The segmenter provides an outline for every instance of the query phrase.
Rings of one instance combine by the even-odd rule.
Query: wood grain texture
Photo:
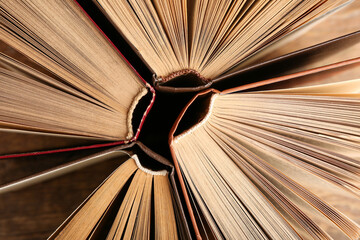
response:
[[[25,189],[7,193],[0,195],[0,239],[15,240],[25,240],[46,239],[86,198],[119,164],[119,161],[114,160],[110,160],[86,168],[49,181],[34,185]],[[25,171],[23,167],[19,172]],[[1,170],[0,175],[5,174]],[[45,161],[42,165],[46,165]]]

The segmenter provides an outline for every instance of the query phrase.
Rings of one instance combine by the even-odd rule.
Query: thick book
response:
[[[152,4],[129,2],[124,2],[116,4],[112,1],[102,0],[93,0],[97,6],[124,37],[153,74],[153,84],[159,91],[174,92],[194,92],[214,86],[215,87],[229,88],[229,80],[233,87],[244,84],[244,77],[250,73],[253,81],[264,80],[272,76],[265,73],[254,73],[255,69],[271,68],[273,73],[305,70],[306,66],[295,64],[305,62],[309,64],[334,53],[332,48],[338,45],[330,41],[319,45],[314,48],[303,49],[265,62],[260,59],[267,53],[281,46],[291,39],[295,32],[306,31],[306,27],[332,12],[349,3],[349,1],[314,1],[310,2],[284,1],[226,1],[222,2],[210,1],[188,1],[184,0],[168,1],[156,1]],[[348,39],[341,44],[354,44],[357,40]],[[286,60],[293,61],[294,65],[282,65]]]
[[[188,104],[178,118],[170,134],[169,144],[189,212],[198,238],[202,236],[218,239],[232,239],[238,237],[244,239],[360,239],[360,200],[359,196],[360,178],[359,143],[360,79],[349,80],[337,78],[338,82],[314,84],[314,79],[321,82],[328,80],[330,74],[335,74],[346,70],[353,71],[360,68],[360,58],[349,61],[277,78],[222,91],[210,89],[196,95]]]
[[[286,1],[223,1],[187,0],[122,1],[104,0],[34,1],[28,0],[10,1],[0,0],[0,143],[0,204],[0,236],[7,239],[42,238],[53,232],[49,239],[189,239],[193,238],[290,239],[359,239],[359,200],[359,100],[360,58],[355,58],[323,64],[323,60],[360,42],[360,31],[355,32],[269,60],[263,60],[267,53],[284,45],[292,38],[307,30],[315,22],[350,2],[346,0]],[[173,158],[173,164],[140,143],[139,139],[151,139],[146,143],[162,155]],[[189,97],[193,97],[182,112],[178,110]],[[163,100],[171,109],[159,109]],[[169,145],[157,147],[165,137]],[[166,129],[175,122],[173,129]]]
[[[27,131],[70,136],[87,139],[98,139],[125,142],[133,141],[137,139],[141,126],[154,98],[153,88],[141,77],[119,51],[97,26],[76,1],[64,1],[55,3],[29,2],[25,1],[20,2],[1,2],[2,12],[1,41],[16,50],[11,56],[1,53],[0,58],[1,73],[0,92],[2,99],[1,110],[1,125],[2,129],[7,129]],[[148,94],[152,95],[145,109],[137,110],[138,102]],[[136,111],[143,111],[139,115]],[[20,61],[25,59],[25,63]]]
[[[75,186],[84,182],[76,182],[86,169],[101,168],[106,164],[113,170],[71,214],[48,239],[111,239],[121,237],[125,238],[146,239],[152,237],[163,239],[190,239],[190,234],[175,181],[174,174],[174,167],[168,160],[153,152],[140,142],[134,142],[96,153],[86,151],[76,155],[62,155],[62,159],[67,158],[66,163],[29,176],[13,177],[12,181],[0,186],[0,197],[2,204],[2,211],[9,221],[15,221],[17,213],[7,216],[8,212],[5,208],[10,200],[21,201],[16,198],[27,196],[28,205],[38,198],[42,199],[44,194],[39,190],[36,195],[30,195],[25,190],[44,182],[46,187],[51,187],[51,180],[60,182],[72,179]],[[51,224],[54,220],[46,216],[46,209],[40,209],[36,213],[43,217],[44,225]],[[60,203],[67,200],[58,195],[58,200],[53,200],[50,204],[60,206],[67,211],[66,204]],[[30,156],[22,159],[29,162],[35,160]],[[51,155],[41,161],[53,160]],[[54,195],[64,193],[61,189],[59,193],[53,193]],[[38,199],[39,203],[49,204],[43,201]],[[3,229],[6,233],[12,229]],[[79,195],[78,191],[70,194]],[[86,156],[77,159],[82,154]],[[93,169],[92,174],[97,173]]]

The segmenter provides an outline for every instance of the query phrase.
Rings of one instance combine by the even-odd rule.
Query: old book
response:
[[[161,239],[190,239],[190,235],[175,183],[173,166],[169,161],[150,150],[140,142],[136,142],[109,149],[98,153],[88,155],[79,159],[71,160],[66,163],[36,174],[16,179],[0,187],[0,200],[5,203],[12,198],[27,196],[29,203],[37,198],[42,198],[43,193],[39,192],[35,196],[27,194],[24,190],[35,186],[41,183],[46,185],[49,181],[61,181],[61,179],[73,179],[73,184],[77,186],[76,179],[79,179],[80,174],[74,177],[74,173],[93,167],[98,167],[110,162],[113,170],[103,181],[72,213],[48,239],[117,239],[121,238],[146,239],[152,238]],[[36,213],[43,217],[45,223],[50,220],[45,211],[40,210]],[[52,204],[61,206],[60,201],[68,201],[58,196],[58,200],[53,201]],[[1,211],[6,212],[4,204]],[[7,218],[12,219],[10,214]],[[5,233],[10,230],[4,229]],[[79,194],[73,191],[74,195]],[[29,161],[33,160],[28,157]],[[51,159],[51,155],[47,159]]]
[[[17,50],[22,58],[27,58],[26,65],[17,59],[20,55],[10,56],[2,53],[0,57],[2,78],[1,95],[4,99],[1,110],[1,131],[30,133],[40,132],[49,136],[55,135],[64,137],[75,136],[82,139],[82,143],[89,139],[124,142],[136,140],[146,115],[150,110],[155,96],[152,88],[133,68],[97,26],[76,1],[60,2],[55,5],[24,1],[16,2],[2,2],[2,30],[1,41]],[[231,1],[217,5],[213,2],[188,2],[181,0],[172,5],[168,2],[156,1],[148,6],[144,3],[123,2],[118,5],[110,1],[95,1],[97,5],[114,24],[153,72],[156,76],[154,84],[164,91],[176,92],[187,91],[195,91],[212,86],[224,89],[244,84],[236,79],[248,78],[254,81],[260,81],[289,70],[289,66],[298,70],[299,66],[283,65],[284,61],[291,61],[295,63],[300,59],[313,61],[358,41],[360,33],[353,33],[270,61],[249,66],[241,64],[272,43],[316,18],[349,2],[342,0],[303,2],[292,1],[284,5],[282,1]],[[141,99],[149,99],[144,108],[138,104]],[[236,61],[231,60],[230,52],[236,53]],[[167,21],[169,14],[175,14],[171,21]],[[233,51],[241,46],[245,52]],[[79,2],[87,8],[90,2]],[[179,12],[173,11],[173,6],[179,6]],[[219,64],[211,68],[213,60]],[[147,94],[152,95],[150,99],[143,97]],[[266,24],[259,19],[269,19]],[[176,84],[168,87],[168,81]],[[150,13],[157,17],[151,20]],[[231,65],[221,67],[224,62]],[[139,114],[135,112],[143,110],[144,114]],[[206,27],[209,21],[214,24]],[[180,80],[175,77],[183,74]],[[30,94],[36,90],[38,94]],[[207,41],[200,41],[206,37]]]
[[[128,41],[135,51],[154,74],[154,84],[157,89],[164,91],[176,92],[183,91],[196,91],[207,88],[216,83],[220,84],[231,76],[237,75],[239,79],[246,69],[250,66],[254,67],[262,63],[253,64],[263,55],[272,49],[268,46],[279,47],[275,43],[280,41],[286,42],[290,33],[303,28],[314,20],[335,10],[350,1],[245,1],[188,1],[184,0],[143,2],[139,1],[130,1],[118,2],[111,0],[98,0],[94,1],[118,30]],[[236,85],[244,84],[241,80],[237,80]],[[331,46],[327,50],[327,54],[331,53]],[[301,52],[296,54],[305,55]]]
[[[350,210],[338,205],[341,201],[329,199],[328,194],[344,198],[344,204],[357,201],[358,145],[356,108],[358,80],[344,81],[359,78],[359,57],[319,66],[318,62],[359,42],[360,31],[352,33],[266,61],[260,60],[267,52],[287,42],[289,38],[306,30],[306,26],[349,2],[344,0],[290,1],[202,1],[104,1],[32,1],[28,0],[10,1],[0,0],[1,27],[0,32],[0,194],[0,239],[40,239],[53,233],[49,239],[116,239],[120,238],[147,239],[187,239],[192,237],[293,238],[359,238],[359,222],[356,218],[357,205]],[[232,145],[221,152],[221,167],[244,173],[235,176],[225,173],[228,183],[221,180],[207,184],[198,177],[205,173],[197,168],[204,158],[210,161],[223,141],[206,135],[183,149],[179,144],[188,143],[211,119],[222,96],[235,96],[229,106],[225,104],[216,109],[229,110],[235,123],[226,122],[222,134],[241,135],[241,144],[226,136]],[[173,123],[173,114],[179,117],[179,128],[171,133],[170,144],[182,192],[178,194],[172,164],[152,152],[137,141],[141,137],[157,149],[160,138],[168,140],[168,125]],[[177,111],[191,94],[210,87],[217,88],[199,94],[184,112]],[[224,199],[218,190],[227,191],[247,190],[238,198]],[[231,149],[236,145],[244,157],[239,165],[230,162],[229,157],[239,153]],[[256,155],[262,148],[258,145],[269,147],[260,154],[280,168],[269,167]],[[197,144],[208,144],[209,149],[201,155],[189,156],[196,152]],[[104,32],[112,25],[121,35],[110,39]],[[309,179],[325,189],[305,189]],[[172,107],[163,109],[157,105],[156,111],[150,111],[159,101]],[[183,173],[187,161],[191,161],[191,175]],[[230,204],[241,206],[242,216],[237,209],[229,214]],[[279,152],[290,157],[280,163],[276,157]],[[265,109],[268,119],[252,105]],[[169,153],[167,145],[161,147],[161,155]],[[354,77],[345,79],[339,77],[343,73]],[[212,167],[213,178],[220,176]],[[149,69],[153,78],[143,74]],[[297,106],[300,116],[293,112]],[[158,90],[156,103],[154,88]],[[345,128],[341,136],[336,133]],[[146,118],[149,124],[143,129]]]
[[[180,181],[187,198],[188,207],[197,234],[222,239],[242,238],[249,239],[359,239],[360,235],[360,188],[360,148],[359,141],[360,79],[332,83],[308,85],[311,80],[326,78],[331,71],[342,71],[347,68],[353,71],[360,67],[360,57],[349,63],[338,64],[327,70],[323,68],[291,75],[284,78],[277,78],[224,91],[208,90],[195,96],[180,115],[171,132],[170,145]]]
[[[1,40],[32,60],[34,64],[45,69],[45,74],[4,54],[0,54],[1,78],[0,87],[2,102],[0,109],[1,115],[0,120],[2,128],[62,134],[86,138],[123,141],[136,139],[136,134],[133,130],[139,127],[132,125],[134,112],[139,101],[152,89],[132,67],[111,42],[92,21],[75,1],[45,2],[22,1],[18,2],[1,1]],[[136,125],[142,120],[136,120]]]

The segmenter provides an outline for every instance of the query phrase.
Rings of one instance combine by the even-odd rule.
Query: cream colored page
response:
[[[92,137],[106,139],[124,139],[127,131],[127,126],[123,124],[127,116],[120,117],[118,113],[99,106],[83,99],[43,83],[34,79],[10,72],[4,69],[0,69],[0,100],[2,104],[0,106],[0,126],[26,130],[31,130],[55,133]]]
[[[155,1],[154,5],[151,1],[138,1],[134,0],[128,1],[98,0],[97,2],[122,33],[135,48],[152,70],[159,76],[165,76],[171,73],[182,69],[186,64],[178,62],[182,57],[175,54],[183,51],[180,46],[175,46],[175,53],[172,44],[176,44],[175,39],[170,37],[170,40],[168,37],[167,32],[171,31],[170,29],[166,30],[161,23],[161,20],[165,20],[165,16],[160,15],[161,11],[157,12],[155,7],[157,3]],[[178,0],[173,5],[178,6],[182,5],[180,0]],[[167,26],[172,23],[167,22]],[[179,7],[176,11],[180,11]]]
[[[251,183],[241,170],[237,168],[234,162],[227,157],[227,153],[220,150],[216,142],[210,141],[205,142],[200,140],[201,136],[207,135],[205,127],[199,127],[192,135],[195,139],[183,138],[173,144],[177,158],[184,174],[202,209],[210,222],[215,221],[211,227],[217,229],[223,233],[216,236],[221,239],[235,238],[239,236],[244,239],[253,237],[255,239],[266,239],[268,235],[272,238],[277,238],[298,239],[298,237],[287,224],[267,202],[256,188]],[[188,149],[187,154],[181,154]]]
[[[111,202],[112,202],[129,178],[136,172],[137,168],[135,162],[131,159],[130,159],[124,163],[117,169],[114,172],[102,185],[93,195],[87,202],[73,217],[60,233],[55,237],[58,239],[86,239],[91,233],[94,227],[97,225],[98,221],[106,210]]]
[[[226,191],[215,179],[222,168],[230,167],[235,172],[237,167],[230,162],[242,158],[243,164],[237,165],[250,177],[250,169],[254,168],[252,174],[259,174],[272,184],[271,186],[282,194],[297,208],[305,215],[301,217],[300,213],[296,213],[303,223],[296,226],[303,229],[303,233],[315,234],[322,239],[329,237],[336,239],[358,239],[360,235],[359,217],[360,207],[360,165],[359,158],[360,146],[356,136],[360,136],[359,127],[359,102],[356,86],[358,79],[346,83],[322,85],[317,88],[302,88],[299,95],[292,93],[287,95],[285,90],[279,94],[249,93],[215,94],[212,98],[208,113],[202,121],[189,130],[175,137],[172,146],[185,177],[194,195],[207,218],[213,219],[219,227],[220,222],[214,214],[208,214],[224,203],[218,196]],[[209,194],[215,194],[218,203],[214,206],[205,200]],[[312,228],[307,221],[305,217],[315,223]],[[226,179],[230,173],[218,175]],[[328,93],[334,90],[338,95]],[[249,185],[245,181],[241,181],[243,185]],[[289,211],[284,208],[279,212]],[[320,96],[318,92],[325,93]],[[351,86],[355,85],[355,90]]]
[[[135,97],[144,86],[140,79],[122,58],[117,51],[102,34],[74,1],[33,1],[24,0],[20,1],[0,1],[2,9],[1,14],[15,23],[19,21],[17,30],[11,33],[12,22],[4,21],[1,33],[1,39],[53,72],[73,87],[79,89],[94,98],[106,104],[111,108],[120,112],[120,115],[126,115]],[[31,32],[28,37],[27,32]]]

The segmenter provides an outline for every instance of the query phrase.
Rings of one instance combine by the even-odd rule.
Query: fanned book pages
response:
[[[160,89],[167,90],[167,86],[184,87],[210,86],[211,82],[242,69],[250,63],[245,61],[255,55],[265,51],[260,51],[290,33],[298,29],[320,16],[348,2],[343,0],[289,1],[285,0],[271,1],[260,0],[228,1],[191,0],[139,1],[135,0],[127,1],[101,0],[93,0],[130,43],[135,50],[157,76],[154,84],[165,87]],[[237,84],[242,84],[239,80]]]
[[[176,225],[169,182],[166,171],[152,171],[144,168],[140,165],[139,160],[136,155],[134,155],[118,168],[114,172],[83,204],[74,214],[50,239],[88,239],[91,235],[96,234],[96,229],[102,219],[104,214],[120,192],[126,183],[131,182],[129,186],[114,220],[106,239],[118,239],[122,238],[127,239],[149,239],[151,235],[151,213],[154,212],[155,223],[152,224],[155,228],[153,234],[159,239],[167,239],[174,236],[177,239]]]
[[[94,167],[99,168],[108,162],[112,163],[111,166],[115,169],[72,213],[48,239],[173,239],[189,239],[189,234],[174,181],[174,170],[169,161],[152,152],[141,143],[137,142],[131,144],[118,147],[78,159],[37,174],[18,179],[0,187],[0,201],[5,202],[13,196],[21,196],[24,190],[42,184],[47,184],[50,180],[61,182],[61,179],[74,179],[73,185],[78,185],[76,181],[81,175],[71,175],[75,172]],[[45,223],[50,219],[40,207],[38,213],[43,215]],[[55,200],[52,204],[57,205],[61,201],[67,201],[60,196],[59,200]],[[44,193],[38,193],[40,203]],[[32,202],[32,195],[28,194],[28,201]],[[74,195],[79,194],[74,191]]]
[[[9,128],[63,134],[108,140],[129,140],[134,138],[132,119],[133,113],[138,101],[148,92],[145,82],[132,68],[75,1],[1,1],[1,40],[34,61],[36,65],[45,68],[47,75],[4,54],[0,54],[0,94],[1,98],[0,115],[0,127]]]
[[[360,43],[360,29],[348,31],[336,37],[324,34],[329,40],[287,53],[268,55],[273,50],[280,50],[294,38],[306,32],[318,20],[351,2],[347,0],[115,0],[0,0],[0,239],[12,240],[53,239],[352,239],[360,239],[360,125],[360,62],[359,51],[348,55],[343,51]],[[140,140],[157,152],[173,160],[173,164],[144,146]],[[346,21],[339,21],[339,28],[348,28]],[[357,18],[348,13],[347,18],[356,23]]]
[[[198,226],[209,225],[213,235],[218,239],[360,239],[360,131],[360,79],[336,83],[277,90],[246,92],[235,92],[239,89],[232,89],[222,93],[209,91],[197,97],[186,111],[196,112],[191,107],[207,106],[195,125],[187,129],[190,114],[185,113],[178,126],[184,129],[178,129],[170,143],[174,157],[178,163],[178,169],[188,189],[194,213],[203,216],[203,220],[198,222]]]

